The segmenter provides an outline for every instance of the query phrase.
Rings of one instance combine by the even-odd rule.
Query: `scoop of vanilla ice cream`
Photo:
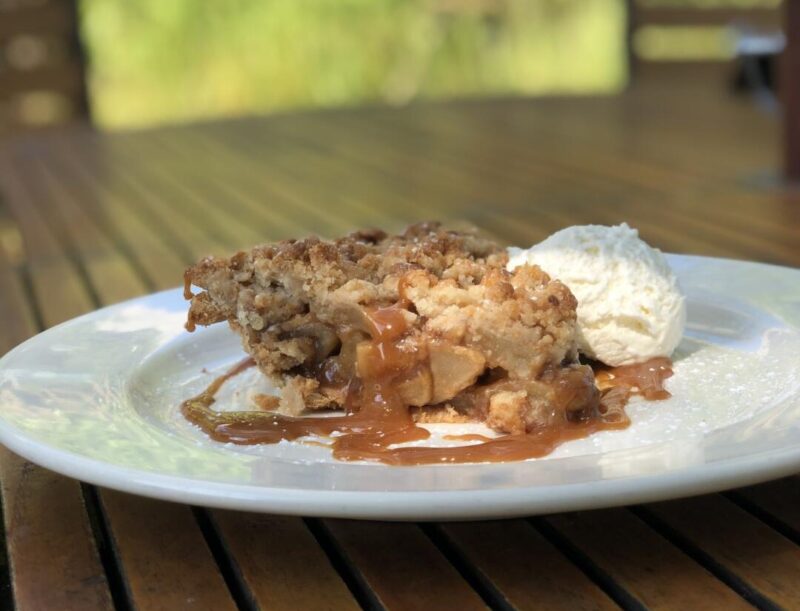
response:
[[[612,227],[595,225],[574,226],[561,230],[528,249],[509,248],[509,270],[526,263],[538,265],[553,278],[566,284],[578,300],[577,319],[579,350],[587,356],[612,366],[626,365],[644,361],[653,357],[670,355],[682,337],[686,316],[685,299],[663,254],[640,239],[636,230],[624,224]]]

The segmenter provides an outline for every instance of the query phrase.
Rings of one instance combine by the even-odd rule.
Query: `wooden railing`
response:
[[[0,133],[27,128],[89,118],[89,107],[85,81],[85,64],[79,41],[76,0],[11,0],[0,4]]]
[[[785,31],[787,40],[783,60],[781,86],[784,110],[784,130],[785,172],[788,179],[792,181],[800,181],[800,0],[787,0],[785,10]]]
[[[714,5],[686,0],[629,0],[630,14],[630,52],[632,73],[635,78],[651,74],[662,75],[669,72],[710,74],[715,73],[723,80],[731,71],[736,55],[736,39],[745,32],[778,33],[781,29],[781,1],[757,0],[748,5],[729,0],[720,0]]]

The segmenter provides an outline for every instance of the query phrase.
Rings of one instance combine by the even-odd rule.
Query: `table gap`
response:
[[[418,526],[439,551],[450,563],[464,579],[481,597],[491,609],[502,611],[513,611],[515,608],[483,573],[478,567],[473,565],[462,551],[442,529],[439,524],[431,523],[422,523]]]
[[[205,507],[192,506],[191,509],[196,522],[237,607],[241,611],[258,611],[259,607],[252,593],[246,583],[235,559],[226,546],[217,526],[209,512]]]
[[[800,546],[800,532],[767,510],[763,509],[754,502],[748,499],[736,490],[732,490],[721,494],[727,499],[786,538]]]
[[[35,293],[35,289],[33,284],[31,272],[27,264],[23,264],[18,267],[17,272],[24,295],[36,329],[40,331],[45,329],[44,318]]]
[[[11,584],[10,561],[7,547],[8,543],[4,527],[1,535],[2,539],[0,546],[0,609],[5,610],[10,610],[14,609],[13,589]],[[5,525],[5,500],[0,494],[0,525]]]
[[[647,611],[646,607],[635,597],[619,584],[605,571],[577,546],[542,517],[530,517],[527,522],[557,549],[593,582],[605,592],[614,602],[627,611]]]
[[[122,572],[122,566],[113,537],[111,534],[106,513],[101,504],[96,486],[84,482],[80,482],[81,491],[90,526],[101,562],[106,575],[113,604],[117,611],[133,611],[131,594]]]
[[[322,520],[317,518],[303,518],[306,525],[338,574],[342,579],[359,605],[367,611],[387,611],[375,592],[371,588],[355,564],[347,555]]]
[[[733,590],[748,602],[760,609],[768,611],[779,611],[781,607],[759,592],[707,553],[666,523],[644,506],[631,506],[626,509],[634,514],[651,528]]]

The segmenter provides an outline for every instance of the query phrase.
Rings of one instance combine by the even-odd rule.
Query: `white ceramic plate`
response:
[[[671,498],[744,485],[800,471],[800,270],[751,263],[684,256],[669,256],[689,300],[687,333],[675,356],[675,374],[667,384],[674,398],[661,402],[632,401],[629,410],[633,423],[627,431],[609,431],[563,445],[546,458],[514,463],[400,467],[334,461],[326,448],[287,442],[257,447],[230,446],[211,441],[180,417],[179,402],[199,391],[218,373],[243,356],[237,339],[223,324],[188,335],[183,329],[186,307],[179,290],[168,291],[109,307],[60,325],[25,342],[0,360],[0,441],[16,453],[47,468],[92,483],[142,495],[202,505],[300,515],[393,519],[455,519],[499,517],[591,508]],[[221,395],[218,407],[230,409],[248,402],[248,395],[265,384],[252,373],[233,379]],[[442,443],[440,431],[454,432],[451,425],[437,425],[433,443]]]

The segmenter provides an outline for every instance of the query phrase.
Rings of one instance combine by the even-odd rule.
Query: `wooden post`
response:
[[[780,85],[784,109],[784,135],[785,169],[786,178],[791,181],[800,181],[800,0],[785,0],[785,22],[786,44],[782,60],[782,72]]]
[[[91,121],[91,110],[88,92],[88,61],[86,49],[81,38],[80,17],[78,7],[78,0],[67,0],[66,4],[68,9],[71,26],[68,32],[68,37],[67,44],[73,55],[75,61],[79,66],[82,85],[80,89],[76,92],[73,102],[75,105],[76,115],[80,118],[87,121]]]

